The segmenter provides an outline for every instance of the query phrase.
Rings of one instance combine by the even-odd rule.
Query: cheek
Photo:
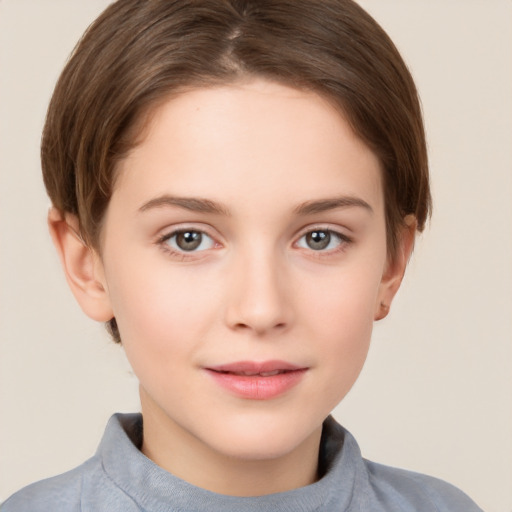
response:
[[[168,293],[173,289],[167,287],[165,280],[159,280],[155,283],[153,277],[146,272],[142,273],[135,270],[125,274],[127,278],[111,279],[110,295],[114,311],[122,336],[123,341],[127,343],[142,337],[148,340],[154,339],[159,332],[163,337],[173,323],[173,312],[180,303],[173,293]]]
[[[129,359],[140,365],[152,358],[165,364],[174,362],[178,355],[195,348],[198,340],[204,339],[199,332],[204,324],[211,322],[213,305],[217,303],[215,296],[215,289],[195,270],[177,272],[166,262],[144,261],[144,258],[136,258],[137,264],[114,265],[108,277],[110,299],[120,332],[122,341]]]
[[[326,392],[336,404],[348,391],[357,378],[364,364],[368,351],[373,327],[374,305],[378,294],[379,274],[368,269],[363,272],[357,272],[353,268],[351,273],[331,277],[324,293],[317,287],[315,292],[304,296],[304,303],[308,305],[309,330],[308,337],[315,341],[323,364],[329,368],[324,384]]]
[[[306,307],[311,313],[311,317],[319,319],[318,323],[334,333],[342,333],[348,339],[355,337],[362,330],[372,329],[375,304],[378,298],[382,271],[378,265],[373,268],[365,265],[353,266],[330,272],[303,289],[303,300]]]
[[[373,326],[373,293],[367,295],[344,297],[331,297],[327,300],[322,309],[322,313],[318,312],[317,330],[323,332],[324,346],[324,354],[331,358],[331,364],[335,367],[335,371],[340,370],[350,380],[350,375],[357,376],[365,360],[369,347]]]

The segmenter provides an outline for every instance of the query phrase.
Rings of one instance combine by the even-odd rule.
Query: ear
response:
[[[410,215],[405,218],[405,224],[401,231],[398,241],[398,246],[396,252],[393,256],[389,256],[386,265],[382,278],[377,299],[375,306],[374,320],[380,320],[384,318],[388,315],[392,301],[400,286],[410,257],[414,246],[417,224],[416,218]]]
[[[48,217],[49,230],[54,244],[57,250],[70,289],[84,312],[92,319],[103,322],[109,321],[114,316],[111,307],[101,260],[96,251],[85,243],[80,234],[79,222],[76,216],[69,214],[64,214],[52,206],[49,212]]]

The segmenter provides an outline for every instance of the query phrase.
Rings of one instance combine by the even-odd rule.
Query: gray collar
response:
[[[208,512],[259,512],[266,510],[277,512],[310,512],[320,510],[347,511],[356,504],[351,502],[355,496],[361,496],[362,489],[357,489],[367,478],[358,445],[352,436],[330,416],[324,423],[320,453],[320,466],[326,472],[318,481],[305,487],[290,491],[259,497],[242,498],[222,495],[199,488],[174,476],[158,466],[140,452],[139,448],[142,442],[142,416],[138,414],[116,414],[110,420],[97,453],[109,478],[144,510],[155,512],[208,510]]]

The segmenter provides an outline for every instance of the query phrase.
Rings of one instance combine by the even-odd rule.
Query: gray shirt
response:
[[[317,482],[299,489],[265,496],[244,498],[220,495],[194,486],[165,471],[143,455],[139,450],[142,440],[142,418],[140,414],[116,414],[110,419],[97,453],[82,465],[64,474],[30,485],[12,496],[1,506],[1,512],[183,512],[187,511],[230,512],[301,512],[324,511],[349,512],[419,511],[424,512],[483,512],[462,491],[438,479],[373,463],[363,459],[355,439],[331,417],[324,423],[319,460],[322,476]]]

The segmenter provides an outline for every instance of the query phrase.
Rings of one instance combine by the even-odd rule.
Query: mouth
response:
[[[304,369],[303,367],[285,361],[275,360],[258,362],[254,361],[242,361],[208,367],[209,370],[224,373],[229,373],[245,375],[257,375],[270,374],[274,375],[279,373]]]
[[[232,394],[242,398],[256,400],[268,400],[282,395],[300,383],[308,368],[299,366],[282,361],[271,361],[261,362],[244,361],[204,368],[217,384]]]
[[[251,372],[243,371],[245,372],[227,371],[221,371],[218,373],[230,374],[242,376],[255,376],[268,377],[284,373],[291,371],[295,371],[293,370],[273,370],[275,371],[261,372]],[[215,371],[217,370],[213,370],[211,371]]]

